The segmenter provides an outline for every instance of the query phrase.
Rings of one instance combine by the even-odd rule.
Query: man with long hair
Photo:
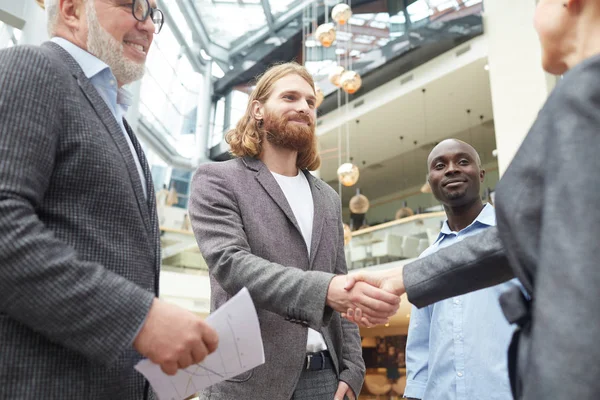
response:
[[[204,398],[228,400],[247,399],[286,400],[293,399],[330,400],[355,399],[360,392],[365,371],[358,328],[339,316],[348,304],[362,304],[371,319],[383,322],[398,306],[398,297],[362,283],[344,294],[346,269],[340,199],[333,189],[309,173],[320,165],[315,135],[316,101],[313,80],[305,68],[293,62],[270,68],[259,80],[250,97],[246,112],[235,128],[226,135],[235,159],[226,162],[202,165],[193,178],[190,202],[190,214],[195,235],[209,268],[211,283],[211,309],[216,309],[243,287],[247,287],[257,308],[265,349],[266,363],[231,380],[213,386],[203,393]]]

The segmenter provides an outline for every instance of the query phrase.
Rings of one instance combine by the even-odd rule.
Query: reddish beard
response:
[[[307,151],[314,145],[315,139],[315,128],[312,119],[309,115],[300,113],[295,113],[289,116],[278,116],[267,110],[263,121],[263,131],[266,138],[272,145],[300,152]],[[299,124],[289,120],[296,120],[306,122],[308,125]]]

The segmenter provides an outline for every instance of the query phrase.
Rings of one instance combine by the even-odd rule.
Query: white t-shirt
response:
[[[278,183],[284,194],[291,208],[300,228],[303,237],[306,244],[308,254],[310,255],[314,212],[314,205],[312,195],[308,181],[303,172],[300,170],[296,176],[290,177],[271,172]],[[307,348],[307,352],[316,352],[327,349],[327,346],[322,335],[318,332],[308,327]]]

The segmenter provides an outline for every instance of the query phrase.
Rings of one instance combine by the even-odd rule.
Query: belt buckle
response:
[[[311,362],[313,355],[311,354],[307,354],[307,363],[306,370],[310,370]]]

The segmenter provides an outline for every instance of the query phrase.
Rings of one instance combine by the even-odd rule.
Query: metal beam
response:
[[[196,71],[200,73],[206,73],[206,70],[204,60],[193,52],[189,46],[182,33],[175,24],[170,24],[169,27],[173,33],[173,34],[182,47],[184,51],[190,62]],[[167,21],[172,21],[174,20],[170,14],[168,8],[163,0],[157,0],[157,4],[158,6],[164,14]]]
[[[200,16],[196,7],[188,0],[177,0],[177,3],[182,11],[187,22],[190,27],[197,36],[199,43],[212,58],[228,63],[229,57],[228,51],[222,47],[217,45],[211,41],[210,36]]]
[[[191,2],[180,0],[176,0],[176,3],[185,19],[188,26],[192,31],[194,41],[197,41],[200,46],[206,50],[210,44],[210,40],[207,33],[205,28],[199,16],[195,11],[195,7],[191,6]]]
[[[293,59],[297,56],[302,44],[301,39],[301,31],[298,26],[287,26],[279,30],[276,34],[281,43],[272,43],[265,41],[257,44],[247,50],[248,54],[241,54],[230,60],[234,68],[227,71],[224,77],[217,80],[215,84],[215,94],[217,97],[225,95],[234,86],[251,80],[265,71],[273,62],[280,61],[288,61]]]
[[[275,32],[285,26],[290,22],[297,18],[304,8],[314,2],[314,0],[306,0],[294,7],[288,12],[286,17],[279,20],[275,21],[272,28]],[[241,51],[246,50],[251,46],[260,41],[267,39],[271,33],[271,28],[268,32],[259,32],[251,36],[246,40],[235,47],[231,49],[229,53],[230,57],[234,56],[241,52]]]
[[[0,21],[18,29],[23,29],[26,23],[25,7],[25,3],[17,2],[13,0],[0,0]]]
[[[229,65],[229,60],[230,54],[228,50],[216,44],[211,42],[208,47],[207,52],[210,56],[216,60],[218,60]]]
[[[140,117],[136,132],[143,141],[152,148],[152,150],[168,164],[173,167],[190,171],[194,171],[198,165],[211,161],[205,156],[201,154],[199,159],[186,158],[180,155],[173,146],[168,143],[164,138],[153,129],[151,124],[144,118]]]
[[[273,16],[270,5],[269,0],[261,0],[261,1],[266,19],[271,35],[275,33],[274,25],[275,27],[275,25]]]

